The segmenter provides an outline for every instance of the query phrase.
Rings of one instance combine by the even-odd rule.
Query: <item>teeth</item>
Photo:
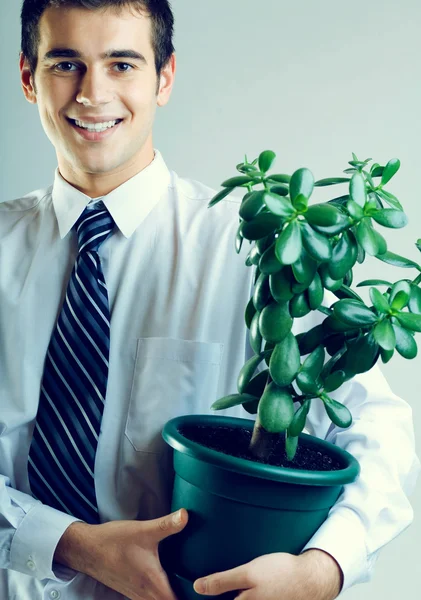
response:
[[[118,120],[101,123],[92,124],[90,123],[84,123],[81,121],[75,120],[76,125],[89,131],[96,132],[100,132],[104,131],[109,128],[112,128],[118,122],[116,121]]]

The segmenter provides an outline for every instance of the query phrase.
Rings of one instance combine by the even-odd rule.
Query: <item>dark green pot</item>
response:
[[[299,444],[322,450],[340,461],[344,468],[336,471],[308,471],[273,466],[234,457],[203,446],[184,437],[179,432],[179,427],[188,424],[237,427],[253,430],[254,420],[212,415],[190,415],[175,418],[166,423],[162,433],[164,439],[174,450],[174,464],[175,476],[172,503],[172,512],[184,507],[189,512],[189,522],[182,532],[166,539],[160,546],[160,557],[178,600],[197,600],[205,598],[231,599],[237,597],[235,592],[217,596],[202,596],[193,591],[193,583],[197,578],[237,567],[265,554],[280,552],[298,554],[326,519],[330,509],[341,494],[344,484],[351,483],[358,477],[360,470],[359,463],[351,454],[325,441],[306,434],[300,434]]]

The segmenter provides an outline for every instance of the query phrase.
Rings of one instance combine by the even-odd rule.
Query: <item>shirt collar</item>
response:
[[[158,150],[154,150],[155,154],[153,160],[147,167],[112,191],[101,198],[114,220],[117,226],[126,238],[129,238],[163,196],[170,185],[171,175],[165,163],[161,154]],[[52,200],[58,223],[60,235],[62,239],[67,235],[92,199],[88,196],[75,188],[62,177],[57,166],[55,173],[55,178],[52,193]]]

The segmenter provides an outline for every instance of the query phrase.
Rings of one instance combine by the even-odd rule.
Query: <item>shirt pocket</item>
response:
[[[162,429],[167,421],[177,416],[189,414],[212,414],[210,406],[217,398],[218,387],[223,347],[223,343],[194,341],[180,339],[151,337],[138,339],[134,375],[125,430],[125,435],[137,452],[144,452],[162,454],[167,446],[161,436]]]

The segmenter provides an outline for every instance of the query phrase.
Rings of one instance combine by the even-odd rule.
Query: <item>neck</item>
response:
[[[58,163],[60,175],[71,185],[83,193],[91,198],[96,198],[107,195],[112,191],[117,188],[143,170],[154,160],[154,152],[152,147],[150,150],[143,153],[141,157],[137,156],[135,161],[107,172],[89,172],[76,168],[58,157]]]

